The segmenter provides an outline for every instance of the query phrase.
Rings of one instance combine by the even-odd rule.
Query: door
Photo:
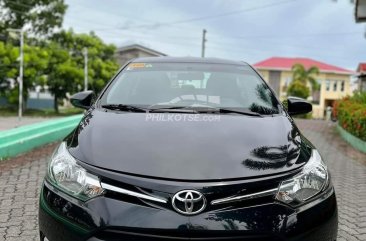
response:
[[[269,84],[271,87],[275,92],[277,96],[279,96],[280,90],[280,78],[281,72],[279,71],[269,71]]]

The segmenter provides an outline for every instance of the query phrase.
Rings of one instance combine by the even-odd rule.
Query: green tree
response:
[[[45,72],[45,74],[47,77],[44,84],[47,84],[51,93],[53,94],[55,99],[54,104],[54,108],[57,113],[58,111],[58,103],[60,99],[66,98],[66,93],[72,93],[76,92],[77,86],[81,84],[83,77],[83,70],[78,66],[76,61],[71,56],[69,52],[56,43],[49,43],[47,47],[47,52],[49,53],[48,66]]]
[[[104,86],[108,82],[118,69],[118,65],[114,57],[116,46],[105,44],[102,40],[93,33],[87,34],[76,34],[71,30],[68,31],[62,31],[52,36],[51,41],[46,41],[42,44],[47,47],[49,52],[52,53],[49,62],[49,68],[47,71],[47,84],[50,88],[51,93],[53,93],[55,97],[55,110],[58,111],[57,105],[59,100],[66,97],[67,92],[68,93],[72,94],[81,90],[84,78],[84,60],[83,49],[88,48],[88,85],[89,89],[93,90],[97,93],[101,91]]]
[[[316,80],[316,75],[320,74],[319,73],[319,69],[315,66],[308,68],[310,69],[305,69],[305,67],[301,64],[296,64],[292,66],[293,77],[293,81],[298,81],[305,85],[308,83],[311,85],[312,91],[314,91],[319,90],[320,86]]]
[[[18,104],[18,84],[17,79],[19,75],[19,47],[16,47],[9,43],[0,42],[0,86],[3,86],[0,89],[0,95],[6,96],[10,104]],[[28,97],[28,93],[30,89],[38,83],[40,83],[44,77],[44,72],[48,65],[48,53],[43,48],[25,45],[24,48],[24,64],[23,87],[23,93],[25,104]],[[7,81],[11,79],[15,80],[15,88],[10,88],[9,81]]]
[[[56,34],[52,38],[52,40],[58,43],[62,48],[67,49],[71,53],[72,57],[76,62],[78,67],[83,70],[84,66],[84,57],[82,53],[84,48],[88,48],[88,80],[89,89],[93,90],[97,93],[100,92],[105,85],[113,76],[119,67],[114,57],[116,49],[115,45],[106,44],[97,36],[93,32],[89,34],[76,34],[71,30],[67,31],[62,31]]]
[[[310,94],[310,91],[308,87],[302,82],[298,80],[296,80],[291,82],[288,88],[287,93],[288,96],[294,96],[306,99]]]
[[[47,39],[27,41],[37,45],[24,45],[24,59],[23,96],[26,101],[29,90],[37,85],[48,86],[50,91],[55,97],[55,110],[58,111],[58,101],[66,97],[68,93],[72,94],[81,90],[83,85],[84,73],[84,57],[82,53],[83,48],[87,47],[89,53],[88,70],[89,87],[97,93],[102,89],[119,68],[114,58],[115,46],[106,44],[93,33],[89,34],[75,34],[71,31],[62,31]],[[14,105],[18,103],[18,86],[17,81],[15,88],[9,89],[9,79],[16,80],[19,75],[19,46],[14,46],[11,42],[5,43],[0,41],[0,94],[7,97],[9,102]]]
[[[18,72],[17,66],[18,68],[17,60],[19,53],[18,49],[14,47],[11,43],[0,42],[0,96],[4,96],[8,94],[9,90],[9,84],[8,80],[11,79],[16,79]]]
[[[45,72],[48,67],[49,63],[48,58],[49,58],[49,54],[47,50],[43,48],[37,46],[33,46],[25,45],[24,50],[24,68],[23,85],[23,89],[24,93],[23,94],[25,100],[25,104],[28,97],[28,92],[37,85],[43,82],[45,78]]]
[[[27,26],[31,33],[43,36],[51,34],[55,28],[59,28],[62,26],[63,18],[67,8],[67,6],[64,2],[64,0],[29,0],[25,1],[5,0],[0,0],[0,32],[5,32],[6,29],[11,28],[19,29]]]
[[[89,55],[88,62],[88,70],[89,88],[93,90],[97,93],[103,88],[108,80],[114,75],[118,68],[118,65],[114,58],[116,48],[114,45],[106,44],[98,37],[94,33],[86,34],[76,34],[71,30],[67,31],[63,30],[55,34],[53,30],[62,26],[63,17],[67,8],[63,0],[29,0],[24,2],[13,0],[0,0],[0,31],[7,42],[0,42],[0,95],[6,96],[11,103],[17,104],[18,100],[18,90],[17,81],[15,88],[9,88],[9,79],[16,80],[19,75],[19,43],[9,38],[6,29],[11,28],[19,29],[24,27],[28,30],[26,36],[24,50],[24,76],[23,78],[24,90],[23,94],[26,99],[30,89],[37,85],[48,86],[50,91],[55,97],[55,110],[58,111],[58,101],[66,97],[68,93],[72,94],[78,91],[82,88],[84,76],[84,57],[82,53],[83,48],[88,48]]]

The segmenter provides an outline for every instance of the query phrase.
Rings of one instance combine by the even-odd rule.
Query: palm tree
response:
[[[319,90],[320,87],[318,83],[315,78],[315,76],[319,74],[319,70],[318,67],[314,66],[313,66],[306,70],[304,66],[301,64],[296,64],[292,66],[293,77],[293,81],[298,81],[304,84],[305,85],[308,83],[310,83],[312,91],[313,92],[317,90]]]

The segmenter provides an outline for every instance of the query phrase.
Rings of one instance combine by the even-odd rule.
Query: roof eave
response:
[[[126,51],[133,49],[138,49],[142,51],[144,51],[151,54],[159,56],[167,56],[167,55],[163,53],[146,47],[141,45],[135,44],[134,45],[130,45],[118,48],[117,51],[117,52]]]
[[[291,71],[291,68],[280,68],[272,67],[258,66],[254,66],[254,68],[259,69],[265,70],[269,70],[286,71]],[[328,71],[319,69],[320,74],[321,73],[336,74],[351,75],[349,76],[356,74],[352,72],[335,71]]]

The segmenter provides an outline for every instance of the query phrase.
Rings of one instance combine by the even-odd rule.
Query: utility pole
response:
[[[22,119],[22,114],[23,108],[22,110],[23,102],[23,77],[24,59],[24,30],[22,29],[8,29],[9,32],[15,32],[20,34],[20,49],[19,60],[20,64],[19,69],[19,75],[18,79],[19,87],[19,100],[18,113],[18,117],[19,123]]]
[[[24,56],[24,32],[21,28],[20,33],[20,61],[19,80],[19,103],[18,116],[20,122],[22,119],[22,115],[23,97],[23,74]]]
[[[85,48],[83,48],[84,60],[84,91],[87,91],[88,89],[88,50],[85,46]]]
[[[206,47],[205,45],[207,41],[206,37],[206,33],[207,33],[206,29],[203,29],[202,41],[202,45],[201,56],[203,59],[205,56],[205,47]]]

